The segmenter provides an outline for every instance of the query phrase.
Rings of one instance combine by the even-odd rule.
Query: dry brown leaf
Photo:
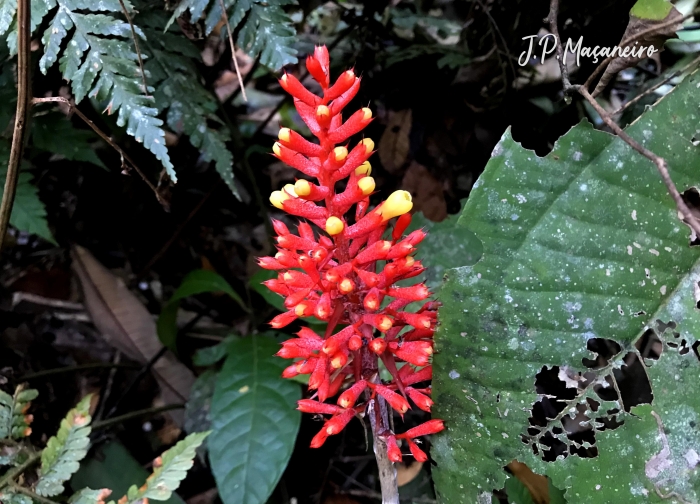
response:
[[[389,172],[393,174],[397,173],[407,161],[410,145],[409,135],[411,130],[412,122],[412,113],[411,109],[406,109],[398,112],[390,111],[388,124],[380,139],[378,149],[378,154],[383,167]]]
[[[417,477],[420,472],[424,463],[415,461],[409,465],[407,465],[402,463],[396,464],[397,476],[397,485],[400,487],[409,483]]]
[[[85,306],[92,319],[94,324],[103,335],[109,344],[137,362],[145,364],[161,351],[162,345],[158,338],[154,318],[141,302],[126,286],[123,281],[98,262],[90,252],[84,248],[76,245],[72,248],[73,268],[79,278],[83,290]],[[169,351],[154,363],[151,370],[160,386],[163,399],[167,404],[186,402],[195,378],[192,372]],[[168,413],[178,425],[182,425],[183,413],[180,409]]]
[[[532,497],[535,504],[549,504],[550,500],[549,493],[549,483],[546,477],[535,473],[525,464],[515,460],[507,466],[514,476],[526,486]]]
[[[432,221],[437,222],[444,220],[447,216],[447,211],[442,184],[436,179],[432,175],[425,167],[414,161],[409,167],[404,176],[402,184],[402,188],[411,193],[413,200],[413,209],[416,211],[422,211],[427,218]]]
[[[652,46],[659,51],[662,51],[664,42],[670,38],[675,37],[677,30],[681,27],[680,20],[684,17],[675,7],[671,7],[670,11],[666,18],[662,20],[658,20],[643,19],[630,15],[630,20],[622,38],[623,41],[630,38],[643,31],[651,28],[655,25],[659,25],[670,22],[674,19],[678,19],[679,23],[651,32],[635,42],[628,45],[632,48],[636,48],[640,46]],[[647,51],[644,51],[643,57],[618,57],[610,62],[598,83],[592,95],[595,97],[607,86],[615,75],[622,70],[631,67],[635,65],[647,57]],[[627,46],[621,46],[622,49]]]

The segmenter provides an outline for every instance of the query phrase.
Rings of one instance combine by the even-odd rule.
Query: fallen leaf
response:
[[[420,472],[424,463],[415,461],[408,465],[402,463],[396,464],[397,476],[397,485],[400,487],[409,483],[415,479]]]
[[[412,122],[412,113],[411,109],[406,109],[401,111],[390,111],[388,123],[380,139],[378,149],[378,154],[383,167],[389,172],[393,174],[397,173],[407,161],[410,145],[409,135],[411,130]]]
[[[84,304],[95,325],[109,344],[133,360],[145,365],[162,350],[162,345],[158,339],[155,320],[138,298],[127,288],[123,281],[96,260],[88,250],[77,245],[72,248],[73,268],[80,280],[84,296]],[[164,401],[168,404],[186,402],[195,379],[193,373],[170,352],[166,352],[151,366],[151,371],[159,384]],[[175,410],[168,413],[180,427],[184,417],[182,410]]]
[[[439,222],[447,218],[447,207],[441,182],[434,178],[428,169],[414,161],[409,167],[404,176],[402,184],[402,188],[410,193],[413,198],[413,211],[421,211],[430,221]]]
[[[652,46],[658,51],[662,51],[665,41],[676,36],[676,31],[681,28],[680,20],[684,16],[666,0],[638,0],[630,12],[630,20],[622,38],[623,41],[641,32],[659,25],[678,19],[678,22],[651,32],[629,45],[633,49],[643,46],[647,47]],[[615,75],[622,70],[633,66],[648,57],[646,49],[640,57],[636,56],[618,57],[610,62],[592,94],[595,98],[607,86]],[[620,46],[623,51],[628,45]],[[636,50],[635,54],[640,51]]]
[[[507,465],[512,474],[525,485],[530,493],[535,504],[549,504],[550,500],[549,491],[549,482],[546,477],[535,473],[525,464],[515,460]]]

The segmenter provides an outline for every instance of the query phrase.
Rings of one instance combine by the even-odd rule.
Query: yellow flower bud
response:
[[[311,186],[308,181],[303,179],[298,179],[294,185],[295,191],[298,196],[306,196],[310,194],[311,190]]]
[[[339,146],[339,147],[334,148],[333,153],[334,151],[334,158],[336,162],[341,162],[347,157],[348,153],[348,152],[347,148],[343,146]]]
[[[285,142],[289,142],[290,140],[290,129],[288,128],[281,128],[278,134],[278,138],[283,141]]]
[[[280,156],[281,154],[281,147],[279,143],[277,142],[275,142],[272,149],[275,155]]]
[[[332,216],[327,219],[325,227],[327,233],[332,236],[336,235],[342,232],[344,228],[344,223],[338,217]]]
[[[375,180],[371,177],[364,177],[358,181],[358,187],[362,190],[363,195],[367,196],[373,192],[375,188]]]
[[[316,110],[316,116],[319,118],[328,118],[330,115],[330,110],[327,106],[323,105],[319,105]]]
[[[372,110],[366,107],[364,108],[362,108],[363,116],[363,120],[369,120],[372,116]]]
[[[372,139],[368,138],[364,138],[360,143],[365,146],[366,150],[367,155],[368,154],[374,150],[375,145]]]
[[[283,209],[283,202],[289,198],[289,195],[282,191],[273,191],[271,194],[269,199],[272,205],[279,209]]]
[[[303,302],[298,304],[295,308],[295,314],[299,317],[303,317],[307,307],[307,304]]]
[[[379,210],[384,220],[387,220],[404,214],[408,212],[412,209],[412,196],[406,191],[400,190],[392,193],[383,204]]]
[[[413,266],[415,262],[415,258],[414,260],[413,256],[407,256],[406,259],[406,267],[410,267],[409,268]]]
[[[363,174],[368,176],[371,175],[372,170],[371,165],[369,161],[365,161],[359,166],[355,169],[355,174],[358,175],[363,175]]]
[[[292,184],[287,184],[283,186],[284,191],[288,194],[293,197],[298,197],[297,193],[295,191],[295,186]]]

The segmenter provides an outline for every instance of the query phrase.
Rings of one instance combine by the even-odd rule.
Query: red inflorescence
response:
[[[299,224],[295,235],[281,221],[273,220],[278,252],[275,256],[259,258],[261,268],[278,271],[278,277],[264,282],[269,289],[285,298],[286,311],[271,320],[271,327],[281,328],[300,318],[313,317],[328,323],[323,337],[306,327],[283,344],[278,356],[296,360],[282,374],[289,378],[302,374],[309,374],[309,389],[316,391],[312,398],[299,401],[298,409],[304,412],[331,416],[311,442],[312,447],[320,447],[328,436],[339,433],[356,415],[365,413],[369,402],[381,397],[402,416],[412,405],[422,410],[431,411],[430,386],[413,387],[432,378],[431,357],[438,302],[425,301],[432,294],[422,282],[409,287],[395,287],[396,282],[417,276],[425,269],[412,255],[426,235],[421,229],[403,236],[410,222],[411,196],[407,191],[396,191],[371,211],[369,197],[376,187],[368,160],[374,150],[374,142],[366,137],[350,149],[347,139],[363,130],[372,120],[372,110],[364,107],[343,121],[341,112],[358,92],[360,79],[348,69],[330,86],[329,51],[322,45],[306,61],[307,70],[323,89],[322,98],[308,90],[290,73],[280,79],[281,86],[293,96],[296,110],[320,143],[312,143],[288,128],[282,128],[272,150],[276,157],[315,181],[300,179],[271,194],[270,201],[276,208],[307,220]],[[413,457],[422,462],[428,458],[413,439],[442,431],[443,421],[434,419],[396,435],[382,421],[378,408],[374,408],[381,436],[387,441],[389,459],[400,462],[402,456],[397,440],[404,439]],[[378,374],[378,359],[392,375],[391,383],[382,383]],[[402,311],[412,302],[425,302],[416,312]],[[395,218],[389,240],[383,238],[390,221]],[[336,192],[336,182],[347,179],[344,191]],[[324,402],[338,394],[336,405]],[[323,231],[316,234],[309,222]]]

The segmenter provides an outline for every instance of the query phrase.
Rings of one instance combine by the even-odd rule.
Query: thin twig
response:
[[[154,193],[160,204],[167,210],[169,210],[169,203],[162,198],[158,192],[155,186],[146,176],[125,151],[124,151],[105,133],[98,127],[86,116],[81,112],[73,102],[63,97],[48,97],[44,98],[32,98],[32,105],[43,103],[61,103],[67,105],[71,111],[78,115],[84,122],[114,149],[121,155],[123,167],[125,160],[132,167]]]
[[[41,496],[30,490],[19,485],[11,485],[10,489],[14,492],[23,494],[31,498],[35,502],[43,504],[58,504],[57,502],[47,498]]]
[[[666,78],[651,87],[638,95],[623,105],[618,109],[610,114],[613,117],[620,114],[632,105],[636,103],[644,97],[652,93],[659,88],[669,82],[674,78],[682,74],[700,62],[700,56],[698,56],[681,68],[671,74]]]
[[[683,216],[687,224],[694,232],[696,236],[700,236],[700,224],[693,215],[676,187],[669,174],[667,162],[662,158],[640,144],[631,137],[619,126],[614,122],[608,114],[584,87],[577,87],[578,92],[589,102],[609,128],[632,148],[655,164],[663,181],[676,204],[678,210]]]
[[[1,489],[12,483],[14,479],[18,477],[31,467],[34,463],[38,461],[41,455],[41,452],[34,452],[20,465],[15,468],[10,470],[6,473],[0,478],[0,489]]]
[[[700,224],[693,215],[675,185],[669,173],[666,160],[644,147],[627,134],[611,117],[588,91],[588,87],[596,72],[603,68],[606,61],[615,59],[611,57],[606,59],[589,78],[584,85],[572,85],[564,80],[565,76],[565,63],[561,57],[559,63],[562,73],[562,81],[565,92],[575,90],[588,101],[608,127],[621,139],[636,151],[654,163],[658,170],[661,177],[676,205],[677,209],[696,236],[700,236]],[[623,41],[620,46],[625,46],[647,34],[682,21],[695,14],[691,14],[680,20],[662,23],[641,32]],[[548,18],[552,32],[558,33],[557,25],[558,5],[558,0],[551,0],[550,7],[550,14]],[[561,40],[557,37],[556,42],[558,55],[563,51]]]
[[[618,46],[622,48],[636,41],[641,39],[647,35],[658,31],[664,28],[678,24],[679,24],[696,15],[699,11],[695,11],[679,19],[673,19],[662,23],[656,24],[622,41]],[[599,64],[583,85],[588,91],[593,81],[607,66],[611,62],[619,56],[609,56]]]
[[[201,209],[211,196],[221,181],[221,178],[214,183],[210,189],[200,200],[190,212],[183,222],[180,223],[175,231],[159,250],[140,271],[137,276],[137,280],[144,278],[147,273],[163,256],[180,235],[185,228],[194,217]]]
[[[492,34],[494,39],[494,46],[497,47],[496,38],[496,34],[498,35],[505,50],[505,55],[513,75],[513,79],[517,79],[517,73],[513,63],[514,58],[510,51],[506,41],[499,27],[492,16],[490,10],[490,8],[485,5],[482,0],[477,0],[486,16],[488,17],[491,27]],[[505,81],[506,89],[508,83]]]
[[[64,373],[95,369],[110,368],[140,369],[141,366],[130,364],[100,362],[98,363],[92,363],[80,365],[57,368],[41,371],[34,373],[27,374],[17,379],[17,382],[21,382],[28,381]]]
[[[238,80],[241,93],[243,100],[247,102],[247,98],[243,81],[241,75],[235,52],[235,50],[232,33],[227,12],[226,7],[223,0],[219,0],[223,15],[227,31],[228,38],[230,46],[232,60],[233,60],[235,70]]]
[[[176,409],[182,409],[186,406],[183,404],[172,404],[164,406],[139,410],[102,421],[92,423],[92,429],[101,429],[130,420],[144,416],[149,416]]]
[[[130,26],[135,49],[141,73],[142,80],[143,84],[143,91],[146,96],[150,96],[148,92],[148,88],[145,73],[143,61],[141,53],[139,47],[137,39],[137,34],[134,25],[126,7],[123,0],[119,0],[120,5],[122,9],[124,15],[127,21]]]
[[[382,504],[399,504],[399,497],[397,481],[396,470],[393,463],[389,460],[387,443],[379,431],[382,425],[387,425],[388,411],[383,398],[379,397],[370,401],[367,411],[371,424],[373,439],[373,447],[378,468],[382,499]]]
[[[561,75],[561,79],[566,93],[570,92],[571,88],[571,83],[569,77],[568,69],[565,60],[565,53],[561,41],[558,28],[558,21],[559,0],[551,0],[549,14],[547,18],[550,28],[550,32],[554,35],[556,43],[556,56],[559,64]]]
[[[3,245],[8,228],[16,191],[21,161],[23,153],[31,103],[30,74],[31,59],[30,20],[30,0],[18,0],[17,13],[18,37],[17,88],[17,100],[15,121],[10,154],[2,199],[0,203],[0,251]]]

